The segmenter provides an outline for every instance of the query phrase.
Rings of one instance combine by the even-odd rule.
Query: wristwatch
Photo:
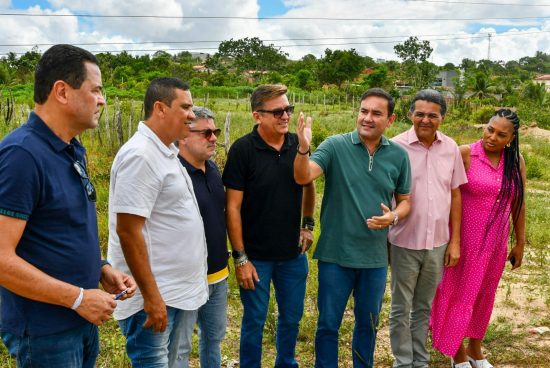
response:
[[[399,220],[398,214],[392,211],[393,215],[394,213],[394,218],[391,224],[393,226],[397,225]]]
[[[314,218],[313,217],[305,216],[302,219],[302,226],[300,226],[304,229],[307,229],[311,231],[313,231],[315,224]]]
[[[233,250],[231,254],[234,259],[238,259],[246,256],[246,253],[243,248],[243,250]]]

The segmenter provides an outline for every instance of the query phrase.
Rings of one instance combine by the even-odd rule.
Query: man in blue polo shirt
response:
[[[321,233],[314,255],[318,260],[318,300],[319,316],[315,344],[315,367],[338,367],[338,337],[339,329],[349,296],[353,291],[355,323],[352,346],[354,367],[372,367],[378,322],[385,288],[388,263],[387,248],[387,235],[389,226],[406,217],[409,211],[410,165],[406,151],[397,144],[386,139],[382,134],[395,120],[393,97],[377,87],[363,93],[355,131],[330,137],[322,143],[308,160],[309,147],[311,140],[311,117],[305,121],[301,114],[297,131],[299,139],[298,154],[294,162],[294,174],[297,182],[303,184],[309,183],[321,175],[325,175],[325,187],[321,211]],[[393,198],[397,206],[391,211]]]
[[[0,248],[0,284],[2,288],[2,332],[4,339],[18,346],[16,358],[18,367],[94,367],[99,348],[97,326],[108,320],[116,307],[115,294],[127,290],[126,298],[133,295],[137,286],[131,277],[114,269],[108,264],[101,261],[95,207],[96,193],[86,171],[85,150],[74,137],[86,130],[97,126],[101,107],[106,103],[102,95],[101,76],[96,57],[84,50],[70,45],[55,45],[44,54],[36,67],[34,92],[35,108],[27,123],[6,136],[0,143]],[[100,280],[105,290],[98,289]]]
[[[187,137],[179,141],[179,159],[191,178],[195,195],[203,221],[208,253],[208,269],[209,299],[198,311],[200,366],[204,368],[221,366],[221,342],[225,336],[227,320],[226,316],[228,287],[227,280],[229,273],[225,213],[225,192],[220,173],[215,162],[210,160],[215,153],[217,138],[222,131],[215,126],[215,114],[210,110],[203,107],[193,107],[195,119]]]

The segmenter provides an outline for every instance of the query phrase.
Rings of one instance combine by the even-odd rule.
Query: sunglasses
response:
[[[88,200],[95,203],[97,197],[95,188],[88,176],[85,168],[81,162],[77,161],[73,161],[73,167],[80,177],[83,186],[86,192]]]
[[[290,105],[285,108],[280,108],[272,110],[267,110],[259,109],[255,111],[266,113],[271,113],[276,118],[281,118],[285,112],[290,116],[294,111],[294,105]]]
[[[213,130],[211,129],[205,129],[199,130],[193,129],[189,129],[190,132],[198,133],[203,135],[206,139],[210,139],[212,136],[213,134],[215,137],[219,137],[221,133],[221,129],[218,128]]]

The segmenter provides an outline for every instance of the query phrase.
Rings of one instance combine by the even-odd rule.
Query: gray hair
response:
[[[416,93],[411,102],[410,109],[410,113],[414,112],[415,108],[415,104],[417,100],[431,102],[436,104],[440,106],[440,112],[442,116],[445,116],[447,108],[447,105],[445,100],[441,93],[433,89],[425,89]]]
[[[204,119],[215,119],[215,114],[209,109],[205,107],[203,107],[193,106],[192,110],[196,117],[195,120]]]

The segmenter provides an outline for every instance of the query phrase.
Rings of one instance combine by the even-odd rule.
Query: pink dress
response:
[[[482,147],[481,140],[471,145],[471,163],[467,171],[468,183],[461,186],[462,203],[461,258],[455,267],[445,268],[433,302],[430,325],[432,332],[433,347],[447,356],[455,356],[465,337],[480,339],[484,337],[492,312],[497,287],[506,263],[508,234],[510,229],[508,204],[506,213],[501,213],[495,217],[491,216],[494,204],[500,189],[503,171],[504,157],[501,158],[497,169],[493,168]],[[487,233],[486,227],[488,220],[492,222]]]

